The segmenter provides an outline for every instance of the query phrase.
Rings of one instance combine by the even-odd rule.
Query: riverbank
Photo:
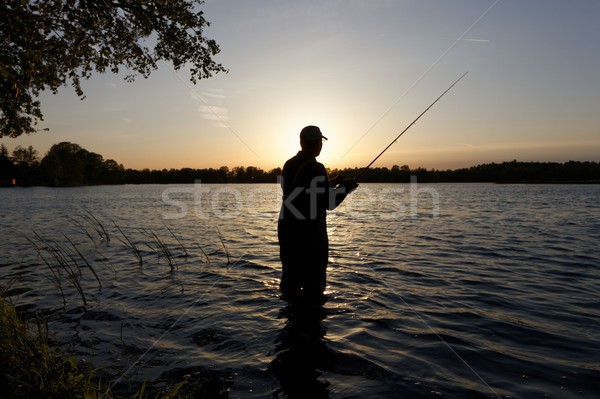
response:
[[[225,394],[228,384],[224,375],[202,368],[174,370],[164,374],[157,381],[132,384],[125,382],[114,386],[101,377],[105,372],[87,363],[79,362],[74,358],[63,353],[59,346],[51,344],[52,340],[46,322],[39,315],[27,320],[19,313],[10,300],[0,298],[0,375],[0,391],[3,397],[9,397],[13,399],[48,398],[78,399],[83,398],[99,398],[108,399],[131,398],[141,399],[146,398],[164,399],[175,398],[220,398]]]

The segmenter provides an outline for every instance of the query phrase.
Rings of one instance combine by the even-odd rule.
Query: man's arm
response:
[[[333,210],[343,202],[347,195],[354,191],[358,187],[358,183],[353,179],[344,179],[335,187],[329,187],[330,194],[329,192],[330,197],[328,203],[328,210]]]

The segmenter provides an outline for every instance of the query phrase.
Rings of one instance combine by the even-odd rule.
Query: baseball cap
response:
[[[303,128],[300,133],[300,138],[301,140],[310,141],[315,141],[319,139],[329,140],[322,134],[318,126],[310,125]]]

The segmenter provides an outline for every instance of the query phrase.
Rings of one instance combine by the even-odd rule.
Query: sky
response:
[[[125,82],[124,75],[100,74],[82,83],[87,98],[80,100],[69,86],[55,94],[45,93],[40,97],[45,120],[41,125],[51,130],[13,139],[0,139],[9,148],[32,145],[43,156],[53,144],[67,140],[133,169],[194,168],[254,166],[268,170],[280,166],[299,150],[299,131],[306,125],[318,125],[328,139],[318,160],[331,168],[364,167],[464,72],[469,73],[378,159],[374,166],[404,165],[441,169],[466,167],[489,162],[518,161],[600,161],[600,0],[588,0],[207,0],[202,8],[211,26],[203,32],[219,44],[222,52],[215,58],[230,71],[192,84],[185,68],[177,71],[165,62],[147,79],[139,78],[133,83]]]

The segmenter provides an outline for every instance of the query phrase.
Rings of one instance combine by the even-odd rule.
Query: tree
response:
[[[17,164],[24,163],[30,166],[35,165],[38,161],[38,151],[34,149],[31,145],[27,148],[23,147],[19,145],[15,147],[12,153],[12,158],[13,162]]]
[[[82,185],[85,181],[85,159],[89,152],[76,144],[68,142],[62,142],[52,146],[46,155],[42,160],[41,164],[42,168],[47,175],[48,183],[53,186],[65,186]]]
[[[207,78],[218,72],[226,72],[225,68],[212,59],[220,50],[216,42],[203,36],[203,29],[209,25],[199,8],[203,0],[140,1],[132,0],[1,0],[0,5],[0,101],[0,137],[14,137],[37,131],[35,127],[43,118],[38,97],[42,91],[49,90],[56,94],[59,88],[70,83],[80,98],[85,98],[80,83],[81,79],[87,79],[95,72],[101,73],[107,70],[117,74],[121,66],[130,71],[125,80],[132,81],[137,74],[147,78],[157,67],[158,60],[170,61],[176,70],[191,62],[191,82]]]
[[[5,184],[11,176],[13,172],[13,163],[9,157],[9,151],[3,143],[0,146],[0,185]]]

